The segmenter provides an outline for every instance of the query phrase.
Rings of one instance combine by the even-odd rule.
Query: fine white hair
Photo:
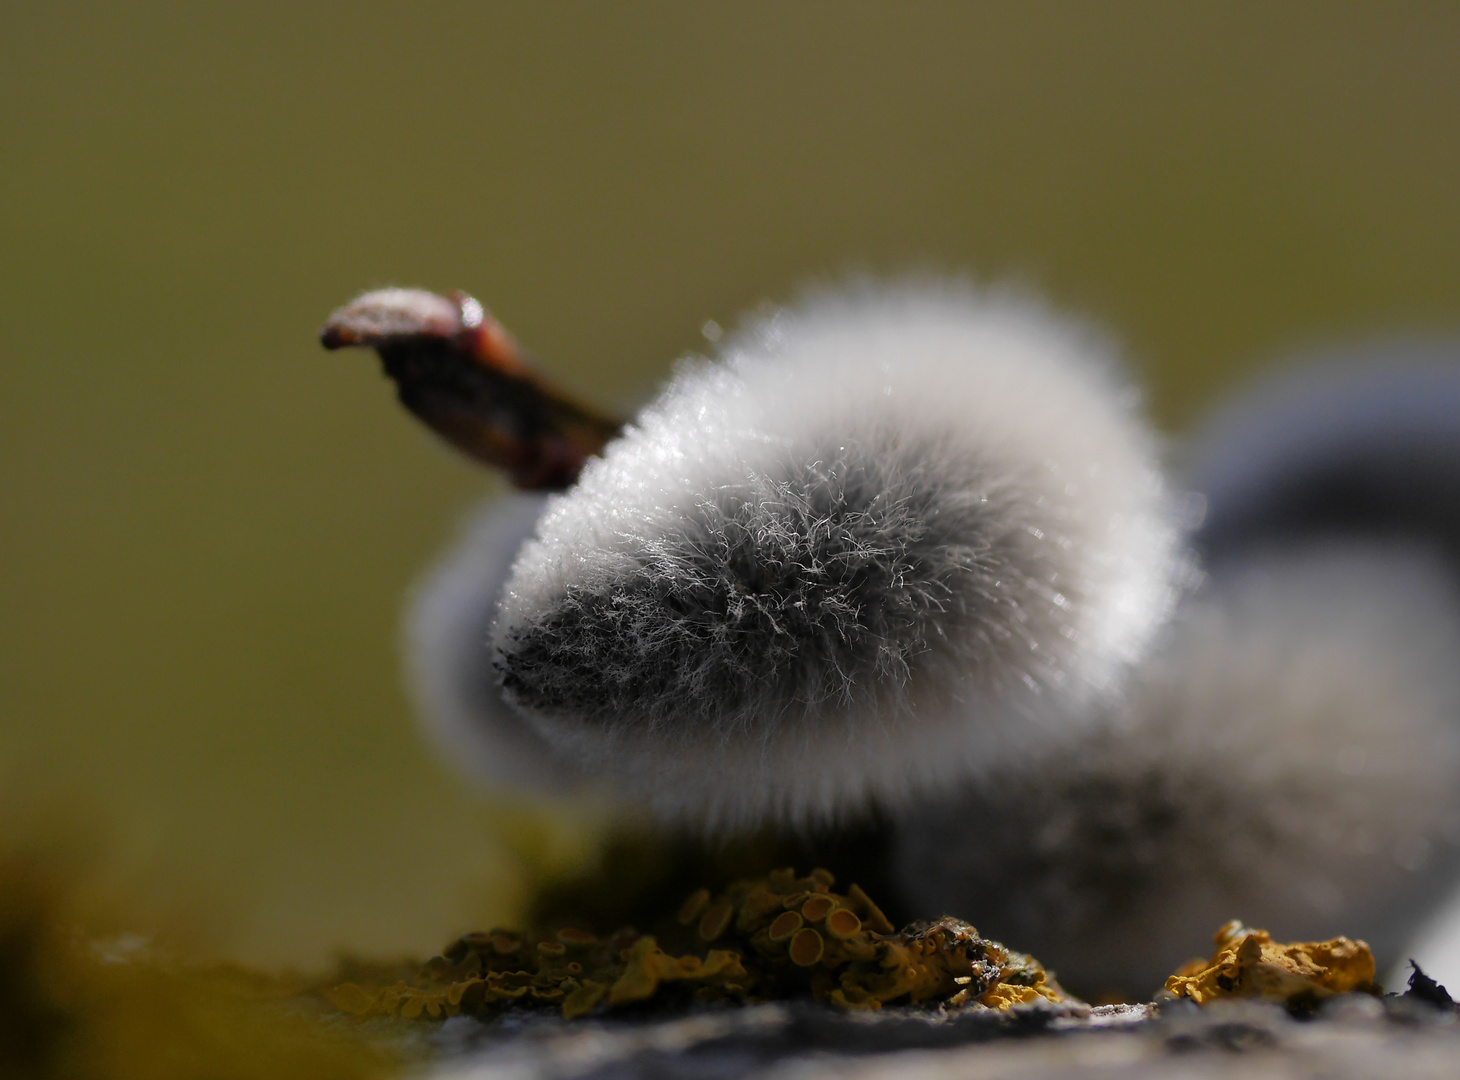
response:
[[[1028,948],[1084,993],[1148,994],[1232,917],[1269,929],[1281,941],[1361,936],[1383,964],[1394,962],[1426,906],[1441,901],[1456,868],[1460,821],[1460,614],[1450,566],[1423,547],[1352,539],[1300,545],[1253,555],[1223,569],[1179,612],[1169,636],[1108,725],[1050,747],[1024,764],[905,817],[896,838],[898,879],[918,911],[956,911],[986,932]]]
[[[684,362],[664,391],[547,510],[517,558],[497,608],[488,660],[512,709],[436,710],[447,728],[469,727],[478,743],[530,730],[566,765],[607,780],[664,816],[723,830],[831,819],[876,800],[891,804],[998,768],[1087,718],[1113,697],[1169,612],[1182,559],[1151,436],[1111,345],[1095,332],[1024,299],[943,283],[826,292],[761,320],[727,342],[717,360]],[[417,616],[417,644],[434,648],[429,612]]]

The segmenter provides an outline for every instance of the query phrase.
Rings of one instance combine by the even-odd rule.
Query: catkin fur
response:
[[[1307,357],[1262,380],[1217,411],[1181,453],[1182,480],[1208,499],[1206,522],[1194,537],[1204,563],[1215,568],[1254,549],[1340,535],[1420,538],[1460,567],[1460,343],[1412,339],[1363,345]]]
[[[1179,614],[1170,634],[1121,707],[1098,729],[1053,743],[1040,755],[909,815],[898,826],[898,876],[918,912],[958,912],[987,932],[1031,950],[1082,992],[1147,995],[1232,917],[1271,930],[1279,940],[1321,940],[1342,934],[1368,940],[1382,965],[1395,962],[1421,916],[1444,897],[1455,872],[1460,813],[1460,617],[1453,573],[1431,550],[1404,544],[1329,540],[1252,555],[1217,572]]]
[[[889,812],[902,906],[921,917],[953,913],[1041,958],[1077,991],[1146,996],[1234,916],[1291,940],[1362,936],[1388,965],[1460,872],[1460,374],[1453,347],[1405,345],[1272,379],[1218,414],[1184,453],[1184,481],[1207,498],[1206,522],[1188,539],[1176,523],[1186,515],[1163,487],[1154,442],[1108,341],[1026,300],[928,283],[825,293],[751,324],[710,359],[684,361],[665,389],[563,496],[508,499],[491,506],[415,596],[406,636],[421,715],[447,752],[489,786],[551,792],[600,783],[672,820],[716,831],[831,823],[879,804]],[[1185,551],[1187,541],[1206,567],[1202,586]]]
[[[1027,301],[942,284],[829,292],[758,322],[732,340],[716,360],[685,362],[660,397],[549,507],[511,570],[492,634],[493,661],[506,699],[565,763],[612,781],[662,814],[723,830],[830,819],[876,800],[893,804],[997,767],[1044,737],[1059,736],[1110,699],[1168,614],[1180,565],[1179,541],[1156,462],[1156,447],[1107,341]]]
[[[576,786],[576,780],[557,763],[550,746],[503,699],[489,649],[490,630],[501,589],[520,546],[535,527],[547,501],[544,496],[519,494],[492,501],[475,515],[448,556],[423,579],[410,597],[403,633],[409,684],[426,734],[446,758],[485,785],[522,794],[560,792]]]

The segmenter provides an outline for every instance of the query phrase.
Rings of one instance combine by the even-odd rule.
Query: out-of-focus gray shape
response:
[[[1377,342],[1304,355],[1275,375],[1260,381],[1215,412],[1188,445],[1180,463],[1181,480],[1207,499],[1206,517],[1194,540],[1207,567],[1218,572],[1225,561],[1259,547],[1341,535],[1425,540],[1441,548],[1450,561],[1460,566],[1460,341],[1412,340]]]

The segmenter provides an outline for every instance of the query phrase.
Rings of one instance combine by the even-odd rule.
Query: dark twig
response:
[[[364,294],[332,314],[319,335],[325,348],[372,346],[382,359],[385,372],[395,381],[401,402],[446,441],[477,460],[502,468],[521,489],[561,489],[573,483],[588,458],[597,455],[622,424],[580,405],[531,370],[513,339],[473,298],[461,292],[445,297],[421,290],[387,289]]]

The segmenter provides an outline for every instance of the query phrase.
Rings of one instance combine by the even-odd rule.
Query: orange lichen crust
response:
[[[898,932],[858,885],[836,894],[832,874],[819,869],[802,878],[787,868],[757,880],[736,882],[716,897],[701,889],[684,902],[673,925],[657,937],[624,929],[606,940],[571,928],[540,937],[499,930],[463,936],[427,964],[414,979],[371,988],[350,982],[326,991],[326,998],[339,1010],[360,1016],[441,1017],[464,1013],[481,1016],[511,1005],[557,1006],[569,1020],[593,1011],[682,996],[701,1000],[760,1001],[809,996],[851,1010],[878,1009],[887,1003],[999,1010],[1041,1002],[1074,1002],[1036,961],[979,936],[973,927],[952,918],[912,924]]]
[[[1280,1001],[1291,1009],[1304,1010],[1327,998],[1350,992],[1381,993],[1374,981],[1375,963],[1367,943],[1341,937],[1325,942],[1274,944],[1268,931],[1247,928],[1236,920],[1223,926],[1214,937],[1218,948],[1209,961],[1193,960],[1167,979],[1166,992],[1202,1005],[1221,998],[1254,997]]]

